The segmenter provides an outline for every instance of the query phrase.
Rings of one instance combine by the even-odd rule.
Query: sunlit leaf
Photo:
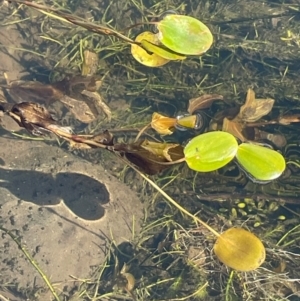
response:
[[[177,121],[176,118],[171,118],[160,114],[156,112],[154,112],[152,116],[151,127],[157,132],[162,135],[169,135],[173,133],[174,132],[174,128]]]
[[[144,65],[150,67],[157,67],[162,66],[169,62],[169,60],[162,57],[154,53],[151,54],[139,46],[135,44],[131,44],[131,53],[134,58],[139,62]],[[136,42],[140,42],[144,40],[146,40],[151,43],[155,44],[159,44],[158,43],[156,35],[150,32],[146,31],[147,32],[143,32],[137,36],[135,40]]]
[[[252,233],[244,229],[240,228],[230,228],[219,236],[214,246],[214,251],[220,261],[226,265],[236,270],[241,271],[251,271],[257,269],[265,260],[265,249],[261,241]]]
[[[199,55],[205,53],[211,46],[213,41],[213,37],[208,27],[198,20],[192,17],[188,16],[172,14],[167,14],[162,20],[158,22],[157,27],[159,31],[158,37],[162,44],[175,52],[185,55]]]
[[[285,169],[286,165],[284,157],[276,151],[263,146],[254,144],[246,143],[242,143],[238,148],[236,156],[238,162],[242,168],[247,173],[255,179],[252,180],[265,181],[269,181],[273,180],[277,178],[282,174]]]
[[[190,141],[184,149],[184,153],[186,162],[190,168],[199,172],[207,172],[216,170],[224,166],[232,160],[236,154],[238,146],[237,142],[234,136],[228,133],[219,131],[213,131],[215,132],[210,132],[197,136]]]

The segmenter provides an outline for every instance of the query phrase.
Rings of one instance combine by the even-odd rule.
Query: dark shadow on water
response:
[[[62,199],[65,203],[74,214],[83,219],[90,220],[97,220],[104,216],[105,210],[102,205],[109,202],[109,193],[104,184],[92,178],[82,174],[76,173],[58,173],[55,177],[51,174],[32,170],[9,170],[0,168],[0,187],[3,187],[7,189],[13,194],[22,200],[42,206],[53,205],[59,204]]]

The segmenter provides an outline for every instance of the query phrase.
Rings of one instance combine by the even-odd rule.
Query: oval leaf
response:
[[[265,260],[266,255],[264,246],[260,240],[252,233],[244,229],[240,228],[230,228],[219,236],[214,246],[214,251],[219,260],[226,265],[236,270],[241,271],[251,271],[257,269]]]
[[[150,54],[145,50],[141,47],[135,44],[131,44],[131,53],[134,58],[140,63],[146,66],[151,67],[157,67],[162,66],[169,62],[169,60],[162,57],[154,53]],[[147,32],[143,32],[136,37],[135,41],[141,43],[141,41],[146,40],[154,44],[157,43],[157,39],[155,35],[153,33],[146,31]]]
[[[211,46],[213,41],[213,37],[208,27],[198,20],[192,17],[183,15],[169,14],[164,17],[160,22],[159,20],[157,27],[159,31],[158,37],[162,44],[175,52],[185,55],[199,55],[205,53]]]
[[[184,149],[185,158],[187,163],[190,168],[199,172],[207,172],[216,170],[224,166],[228,163],[233,159],[237,152],[238,146],[236,139],[230,134],[225,132],[217,131],[213,131],[215,132],[210,132],[197,136],[190,141]]]
[[[269,181],[273,180],[277,178],[282,174],[285,169],[286,165],[285,160],[281,154],[274,150],[259,145],[246,143],[241,143],[243,144],[239,145],[236,157],[238,162],[244,170],[256,179],[260,181]]]

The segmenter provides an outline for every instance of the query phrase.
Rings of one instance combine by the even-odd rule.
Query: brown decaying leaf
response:
[[[14,101],[18,102],[22,102],[26,101],[42,103],[49,103],[52,101],[58,100],[60,98],[64,95],[59,89],[57,89],[51,85],[43,84],[39,82],[35,81],[29,81],[18,80],[12,81],[9,85],[5,87],[10,95]]]
[[[75,118],[84,123],[89,123],[95,120],[95,116],[89,106],[85,102],[81,101],[79,101],[73,98],[66,95],[65,95],[59,99],[71,112],[75,117]]]
[[[278,118],[278,123],[284,125],[288,125],[292,123],[299,123],[300,121],[300,114],[295,114],[293,115],[288,115],[282,116]]]
[[[80,93],[84,95],[85,95],[91,99],[93,99],[96,106],[96,108],[101,108],[101,111],[103,111],[107,117],[109,122],[111,121],[111,118],[112,114],[110,109],[107,104],[103,101],[99,93],[97,92],[93,92],[86,90],[84,90]],[[100,113],[99,109],[98,112],[99,113]]]
[[[49,112],[42,106],[36,103],[23,102],[12,106],[5,106],[1,104],[1,110],[2,110],[13,118],[20,126],[25,128],[31,133],[35,135],[44,135],[51,132],[68,141],[72,147],[81,148],[103,148],[114,152],[118,152],[146,173],[153,175],[169,167],[168,163],[177,161],[184,158],[183,148],[180,144],[164,143],[160,143],[147,140],[141,140],[130,144],[114,144],[112,134],[107,131],[97,135],[79,135],[73,134],[70,128],[58,125]]]
[[[264,99],[256,99],[255,97],[255,93],[252,89],[248,89],[245,105],[241,106],[240,111],[237,117],[235,118],[239,118],[242,122],[255,122],[261,118],[262,117],[266,115],[272,110],[274,103],[275,100],[273,99],[268,98]]]
[[[219,100],[223,100],[223,96],[222,95],[214,94],[206,94],[199,97],[190,99],[189,101],[188,112],[189,114],[193,114],[195,111],[203,109],[208,108],[211,106],[214,101]]]
[[[231,134],[242,141],[243,142],[247,141],[246,137],[242,134],[243,128],[244,128],[242,124],[233,120],[229,120],[228,118],[224,118],[223,121],[223,125],[222,130]]]
[[[36,103],[24,102],[17,104],[13,105],[7,113],[19,124],[19,126],[23,127],[31,133],[37,136],[41,136],[49,133],[58,128],[62,131],[69,134],[71,131],[69,127],[58,126],[55,121],[52,117],[50,113],[42,106]]]
[[[176,118],[171,118],[160,114],[156,112],[152,115],[151,127],[157,132],[162,135],[169,135],[173,133],[174,131],[175,125],[177,121]]]
[[[84,123],[89,123],[94,120],[98,114],[102,111],[105,113],[109,121],[111,120],[111,110],[103,101],[100,95],[97,91],[101,84],[101,80],[93,76],[89,75],[87,76],[75,76],[71,78],[66,78],[61,81],[51,84],[45,84],[35,81],[23,81],[21,80],[10,82],[5,87],[15,102],[36,102],[42,104],[48,104],[54,101],[60,101],[71,111],[75,118]],[[97,63],[94,56],[93,61],[91,58],[87,59],[85,67],[85,72],[95,72],[96,68],[93,64]],[[88,97],[87,102],[75,99],[72,95],[75,92],[84,95]],[[84,52],[89,57],[92,52]]]
[[[129,144],[115,144],[111,149],[115,151],[119,152],[124,155],[127,159],[129,161],[135,165],[141,170],[149,175],[153,175],[158,173],[169,167],[166,163],[176,161],[184,158],[183,149],[182,145],[176,144],[160,143],[154,142],[147,140],[142,140]]]
[[[229,118],[228,116],[224,116],[222,128],[223,131],[226,131],[232,134],[243,142],[254,139],[254,131],[251,125],[263,116],[267,114],[271,111],[274,104],[274,100],[269,98],[265,99],[256,99],[254,91],[252,89],[248,89],[247,94],[246,101],[244,105],[240,107],[239,113],[233,118]]]
[[[287,141],[284,135],[278,133],[276,134],[269,133],[255,128],[255,139],[253,140],[268,140],[272,142],[277,148],[282,148],[286,146],[287,142]]]

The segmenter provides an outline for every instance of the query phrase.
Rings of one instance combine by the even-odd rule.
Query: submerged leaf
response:
[[[276,151],[263,146],[254,144],[246,143],[242,143],[238,148],[236,156],[238,162],[242,168],[245,172],[250,174],[254,179],[252,180],[265,181],[270,181],[280,177],[285,169],[286,165],[284,157]]]
[[[299,123],[300,121],[300,114],[294,114],[292,115],[287,115],[281,116],[278,118],[278,122],[279,124],[288,125],[292,123]]]
[[[238,147],[237,141],[234,136],[228,133],[219,131],[215,131],[199,135],[194,138],[188,143],[184,149],[184,153],[186,162],[190,168],[199,172],[207,172],[216,170],[224,166],[232,160],[236,154]]]
[[[217,100],[223,100],[223,96],[222,95],[214,94],[206,94],[199,97],[190,99],[189,101],[188,112],[192,115],[195,111],[211,107],[212,103]]]
[[[66,78],[64,80],[51,84],[45,84],[34,81],[17,81],[11,82],[7,89],[9,93],[16,102],[23,102],[27,100],[33,101],[41,104],[48,103],[55,101],[60,101],[74,114],[75,118],[84,123],[89,123],[95,119],[98,113],[93,111],[89,105],[84,100],[78,100],[71,96],[73,87],[79,88],[79,93],[86,90],[91,91],[97,86],[96,81],[94,77],[88,77],[86,78],[79,76],[70,79]],[[100,104],[93,99],[96,107]]]
[[[165,163],[181,160],[184,156],[183,151],[183,147],[178,144],[163,143],[155,142],[147,140],[142,140],[131,144],[115,144],[112,149],[112,150],[120,153],[124,155],[130,162],[134,164],[147,174],[152,175],[156,174],[171,166]]]
[[[265,249],[261,241],[252,233],[244,229],[240,228],[230,228],[219,236],[214,246],[214,251],[220,261],[226,265],[236,270],[241,271],[251,271],[257,269],[265,260],[266,252],[265,254]]]
[[[242,142],[247,141],[247,140],[242,133],[243,129],[244,129],[243,124],[237,121],[233,120],[229,120],[228,118],[224,118],[223,121],[223,125],[222,130],[231,134],[242,141]]]
[[[176,161],[183,158],[184,156],[183,152],[183,148],[182,146],[178,144],[168,143],[163,143],[151,141],[150,141],[146,139],[140,143],[140,146],[159,158],[163,161],[170,161],[168,162]]]
[[[64,96],[60,98],[60,100],[74,115],[78,120],[84,123],[88,123],[92,122],[95,118],[95,115],[91,110],[87,103],[83,101],[78,101],[78,100],[66,95],[64,95]]]
[[[192,17],[183,15],[173,14],[167,14],[162,20],[158,22],[157,27],[159,31],[158,37],[162,44],[175,52],[185,55],[200,55],[204,53],[211,47],[213,41],[213,37],[208,27],[198,20]]]
[[[97,54],[94,52],[86,49],[83,53],[83,60],[81,74],[83,76],[91,76],[97,73],[98,66],[99,62],[99,59],[98,54]]]
[[[262,117],[266,115],[272,110],[274,103],[274,99],[266,98],[268,99],[257,99],[256,100],[254,91],[252,89],[248,89],[245,105],[241,106],[240,111],[238,117],[244,122],[254,122],[258,120]]]
[[[18,104],[13,105],[9,111],[6,111],[20,126],[24,128],[32,134],[38,136],[42,136],[51,132],[58,130],[68,135],[71,133],[71,129],[69,127],[65,127],[57,125],[55,120],[54,120],[49,112],[42,106],[36,103],[28,102],[23,102]]]

